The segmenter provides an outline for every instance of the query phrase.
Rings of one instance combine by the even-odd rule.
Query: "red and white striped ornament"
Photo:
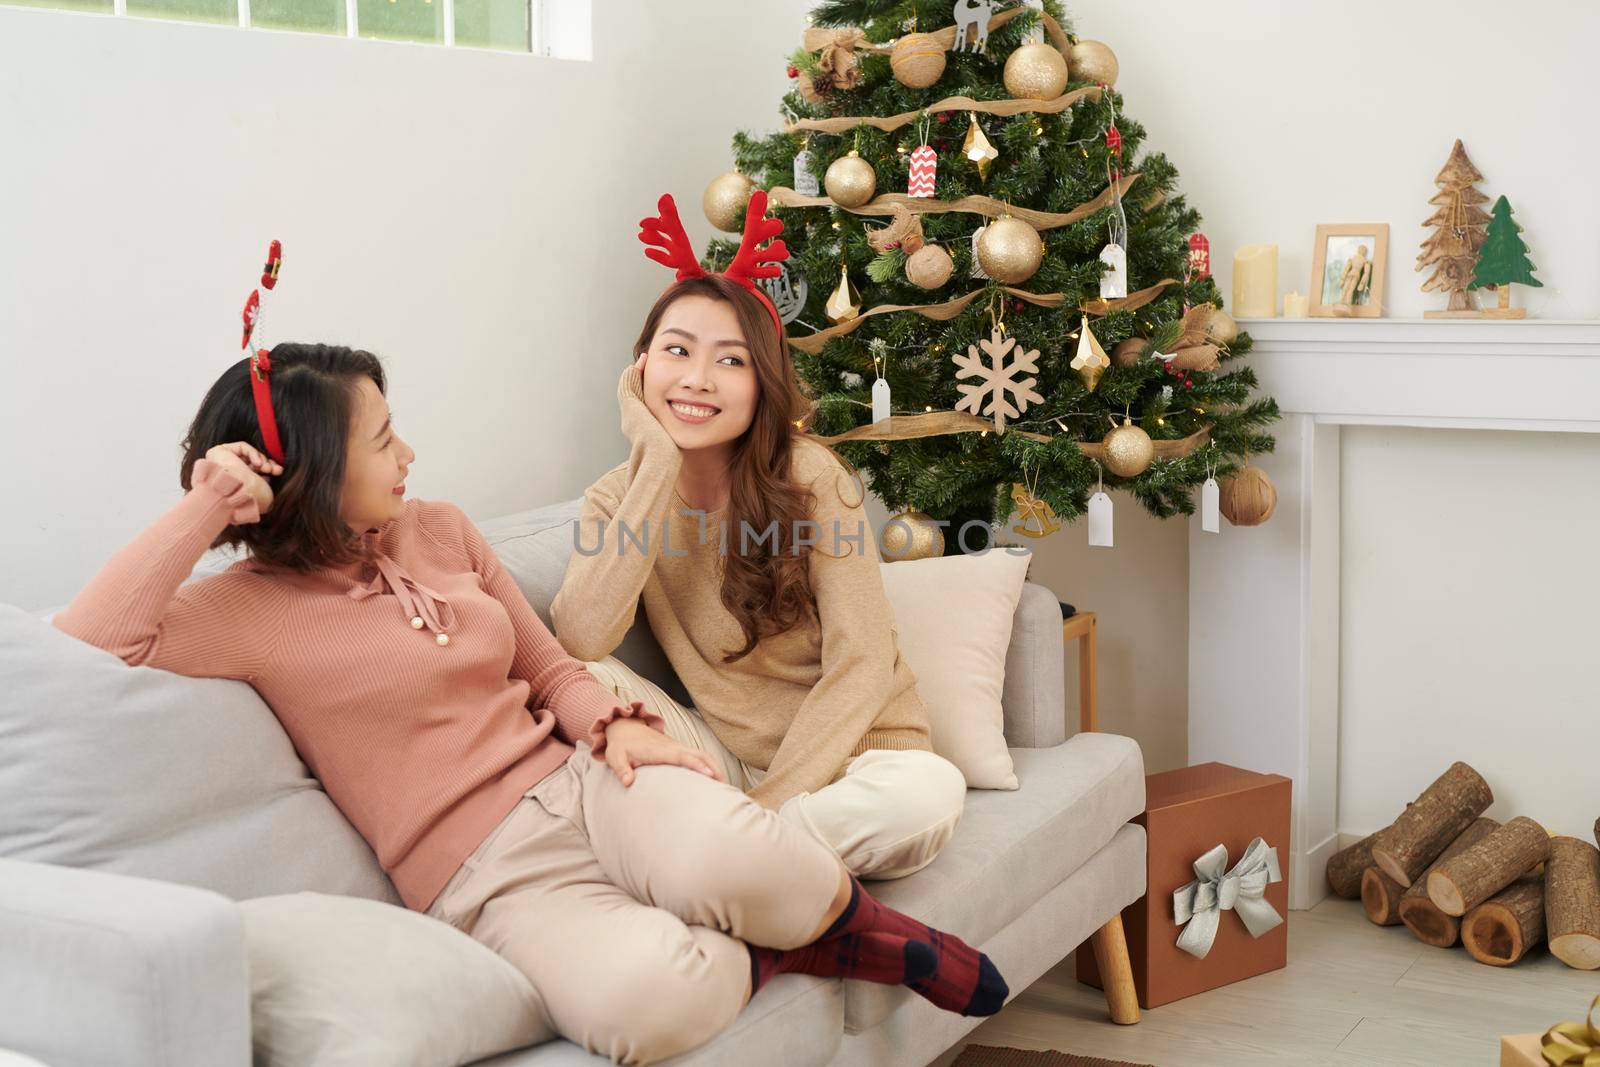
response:
[[[909,159],[909,178],[907,195],[914,197],[933,197],[935,193],[937,162],[937,154],[931,146],[923,144],[911,152]]]

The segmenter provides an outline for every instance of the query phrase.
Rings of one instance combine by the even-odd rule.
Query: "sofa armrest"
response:
[[[1048,588],[1029,582],[1024,584],[1014,617],[1012,635],[1007,654],[1003,695],[1004,733],[1009,746],[1023,748],[1048,748],[1062,743],[1066,738],[1065,678],[1061,613],[1057,598]]]
[[[117,1065],[121,1067],[248,1067],[251,1061],[250,993],[242,919],[235,903],[211,891],[129,876],[0,858],[0,1046],[34,1057],[54,1067]]]

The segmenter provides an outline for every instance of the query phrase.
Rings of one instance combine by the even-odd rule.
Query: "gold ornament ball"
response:
[[[1145,338],[1132,337],[1118,343],[1114,348],[1111,354],[1112,362],[1119,367],[1134,366],[1142,356],[1149,342]]]
[[[923,33],[911,33],[900,39],[891,51],[890,64],[893,75],[898,82],[910,88],[919,89],[930,87],[940,79],[946,67],[946,51],[944,45],[934,35]]]
[[[978,241],[978,256],[981,267],[991,278],[1004,284],[1017,284],[1028,279],[1037,271],[1042,261],[1043,243],[1037,230],[1022,220],[1005,216],[985,226]]]
[[[920,559],[942,556],[944,549],[944,533],[925,512],[907,510],[892,516],[883,529],[880,542],[880,554],[883,560],[890,562]]]
[[[1260,468],[1245,466],[1220,486],[1220,511],[1234,525],[1244,527],[1258,526],[1270,519],[1276,507],[1277,497],[1275,488],[1266,474]]]
[[[1147,470],[1154,459],[1153,441],[1144,430],[1130,422],[1116,428],[1103,439],[1103,459],[1106,469],[1118,477],[1129,478],[1135,477]]]
[[[736,233],[742,231],[747,206],[754,189],[754,183],[746,176],[737,172],[728,172],[714,179],[708,184],[703,195],[703,210],[708,220],[719,230]]]
[[[1115,84],[1119,71],[1118,61],[1110,48],[1102,42],[1087,40],[1079,40],[1070,48],[1069,61],[1072,79],[1079,81],[1090,81],[1110,86]]]
[[[949,280],[954,268],[953,260],[947,251],[939,245],[925,245],[908,258],[905,269],[908,280],[919,287],[930,290],[940,288]]]
[[[1218,309],[1210,317],[1206,331],[1208,338],[1215,343],[1225,347],[1238,338],[1239,328],[1235,319],[1225,311]]]
[[[1006,61],[1003,73],[1003,80],[1008,93],[1015,99],[1053,100],[1062,94],[1069,80],[1068,63],[1059,50],[1049,44],[1029,43],[1015,50]]]
[[[835,203],[847,208],[859,207],[872,199],[876,190],[876,178],[874,168],[855,151],[851,150],[848,154],[834,161],[828,168],[825,174],[824,183],[827,194]]]

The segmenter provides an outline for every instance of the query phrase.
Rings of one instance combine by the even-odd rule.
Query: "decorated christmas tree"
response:
[[[1222,308],[1198,214],[1177,189],[1177,170],[1163,154],[1144,151],[1145,130],[1122,111],[1115,56],[1104,44],[1072,37],[1058,2],[1016,6],[972,0],[831,0],[816,7],[789,69],[797,87],[782,100],[787,127],[779,134],[734,136],[737,171],[712,180],[705,197],[706,215],[722,230],[737,231],[752,187],[766,188],[793,257],[770,289],[784,315],[799,375],[817,405],[807,427],[860,468],[889,511],[951,521],[1000,523],[1017,511],[1017,532],[1038,537],[1083,514],[1098,485],[1126,487],[1154,516],[1192,513],[1201,483],[1231,474],[1249,454],[1271,451],[1275,402],[1251,395],[1257,379],[1238,360],[1250,343]],[[738,246],[733,239],[714,242],[707,259],[719,270]]]

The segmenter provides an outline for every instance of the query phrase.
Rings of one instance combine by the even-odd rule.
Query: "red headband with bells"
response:
[[[252,342],[254,331],[261,321],[262,309],[260,291],[253,288],[242,311],[243,333],[241,347],[250,349],[250,380],[255,407],[265,450],[279,464],[284,464],[284,453],[271,398],[269,374],[271,370],[270,349],[256,347]],[[282,262],[282,248],[280,240],[273,240],[270,244],[267,259],[260,281],[261,287],[270,291],[275,288]]]
[[[782,319],[772,300],[756,283],[756,279],[774,278],[783,273],[779,263],[789,257],[786,245],[778,236],[785,229],[781,220],[766,218],[767,194],[758,188],[748,202],[740,247],[729,266],[721,274],[757,295],[771,314],[780,339],[785,335]],[[677,282],[709,274],[700,265],[684,230],[671,195],[663,193],[658,202],[658,216],[641,220],[639,240],[648,246],[644,254],[654,261],[675,269]]]

